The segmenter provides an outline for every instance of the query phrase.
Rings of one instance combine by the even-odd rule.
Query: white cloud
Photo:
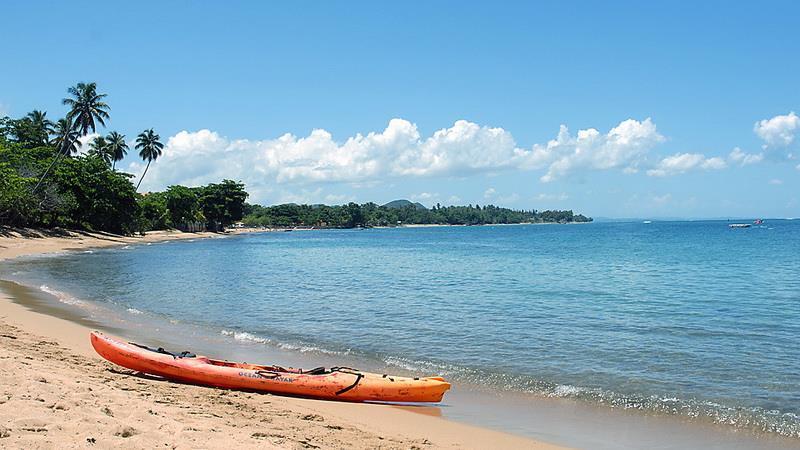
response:
[[[754,132],[767,144],[764,146],[772,146],[776,147],[787,146],[791,144],[800,130],[800,117],[793,112],[786,115],[779,115],[756,122],[754,126]]]
[[[601,134],[598,130],[592,128],[578,131],[575,137],[571,135],[566,126],[562,125],[557,138],[544,145],[534,145],[531,151],[517,150],[517,154],[521,162],[521,166],[527,168],[538,168],[547,167],[547,173],[541,177],[541,182],[549,182],[580,169],[593,169],[597,170],[622,169],[627,173],[635,172],[649,150],[666,139],[657,130],[651,119],[647,118],[643,121],[625,120],[605,134]]]
[[[450,128],[439,130],[427,139],[421,139],[416,125],[401,119],[392,119],[383,131],[350,137],[344,143],[338,144],[326,130],[315,129],[306,137],[299,138],[288,133],[274,140],[255,141],[245,140],[229,140],[212,131],[206,129],[195,132],[182,131],[168,139],[162,156],[152,167],[143,185],[146,189],[157,188],[176,183],[195,185],[226,178],[240,179],[248,183],[301,183],[339,182],[366,183],[386,176],[415,176],[452,175],[474,171],[507,168],[513,163],[514,142],[510,134],[499,128],[489,128],[465,121],[458,121]],[[137,161],[129,167],[135,172],[142,169],[143,164]]]
[[[78,152],[79,155],[83,155],[87,153],[89,149],[89,144],[96,138],[102,136],[98,133],[91,133],[84,136],[78,137],[78,141],[80,145]]]
[[[494,188],[490,187],[483,193],[484,198],[488,199],[494,197],[496,193],[496,191]]]
[[[383,131],[355,135],[342,142],[336,142],[328,131],[316,129],[304,137],[285,134],[275,139],[256,141],[244,139],[230,140],[207,128],[194,132],[182,131],[167,139],[163,154],[151,167],[142,185],[143,190],[158,190],[173,184],[200,185],[226,178],[243,181],[254,194],[253,201],[262,201],[255,193],[270,193],[270,186],[289,184],[305,186],[322,183],[348,183],[352,186],[368,186],[391,177],[461,176],[478,172],[489,173],[507,169],[528,170],[547,169],[541,181],[548,182],[576,171],[620,169],[627,173],[634,172],[645,160],[650,149],[664,140],[651,120],[625,120],[604,135],[595,129],[580,130],[573,137],[563,125],[557,137],[546,144],[524,149],[518,147],[510,133],[503,129],[483,126],[463,120],[456,121],[451,127],[438,130],[426,138],[421,136],[416,125],[403,119],[392,119]],[[140,160],[129,163],[128,171],[141,175],[144,165]]]
[[[723,158],[719,157],[712,157],[707,159],[701,164],[701,168],[707,170],[719,170],[727,168],[727,164]]]
[[[764,154],[760,153],[756,154],[746,153],[736,146],[731,152],[728,158],[732,164],[737,164],[743,166],[760,163],[764,158]]]
[[[701,169],[706,170],[718,170],[726,168],[727,164],[723,158],[717,157],[706,158],[705,155],[696,153],[682,153],[669,156],[662,159],[655,168],[647,171],[647,175],[651,176],[662,177],[673,175],[682,174],[689,171]]]
[[[767,182],[771,185],[782,185],[783,183],[784,182],[780,179],[772,179]]]
[[[400,119],[393,119],[389,124],[399,121],[413,128],[413,132],[416,142],[410,142],[398,152],[398,157],[391,168],[391,172],[397,175],[427,175],[447,173],[461,173],[485,169],[502,169],[512,165],[515,148],[515,143],[510,133],[500,128],[488,128],[463,120],[456,121],[453,127],[436,131],[430,138],[420,141],[416,126]]]

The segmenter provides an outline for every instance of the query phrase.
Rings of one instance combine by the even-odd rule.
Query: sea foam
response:
[[[85,303],[68,294],[54,289],[44,284],[39,287],[41,291],[53,296],[60,302],[66,304],[76,306],[83,305]]]
[[[248,342],[265,344],[271,342],[271,340],[266,338],[260,337],[250,333],[226,330],[222,330],[221,335],[233,337],[236,340],[244,342]]]

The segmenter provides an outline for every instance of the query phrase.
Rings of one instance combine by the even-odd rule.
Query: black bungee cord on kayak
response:
[[[337,372],[355,375],[356,379],[353,384],[340,390],[335,393],[337,396],[345,393],[351,390],[357,386],[360,382],[364,375],[355,369],[347,367],[332,367],[330,372]]]
[[[132,342],[128,342],[130,344],[143,349],[157,353],[169,355],[176,359],[181,358],[195,358],[197,354],[191,353],[193,352],[184,351],[178,354],[167,351],[163,347],[159,347],[156,349],[143,345]]]
[[[329,370],[327,370],[323,367],[318,367],[305,372],[301,371],[298,374],[307,375],[322,375],[337,372],[355,375],[357,379],[350,385],[341,389],[335,393],[337,396],[345,393],[355,388],[365,376],[356,369],[345,367],[333,367]],[[281,372],[266,370],[258,370],[254,372],[261,377],[272,380],[281,376]],[[279,369],[283,368],[275,367]]]

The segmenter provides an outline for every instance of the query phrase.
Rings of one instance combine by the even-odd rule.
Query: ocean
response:
[[[0,278],[16,281],[54,295],[67,307],[151,343],[165,343],[212,352],[229,359],[278,358],[267,362],[313,365],[347,362],[370,370],[444,376],[459,390],[516,399],[560,399],[579,404],[730,429],[795,439],[800,438],[800,221],[772,220],[748,229],[730,229],[725,221],[596,223],[576,225],[540,225],[295,231],[247,234],[233,237],[129,246],[15,260],[0,269]],[[541,424],[522,422],[510,430],[542,437]],[[490,422],[473,403],[467,420]],[[444,416],[459,416],[458,408],[444,405]]]

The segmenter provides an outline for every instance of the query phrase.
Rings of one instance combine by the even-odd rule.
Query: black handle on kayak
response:
[[[356,375],[356,379],[354,383],[351,385],[340,390],[335,393],[337,396],[347,392],[356,387],[364,376],[362,373],[355,372],[341,371],[340,369],[340,372],[345,373]]]

